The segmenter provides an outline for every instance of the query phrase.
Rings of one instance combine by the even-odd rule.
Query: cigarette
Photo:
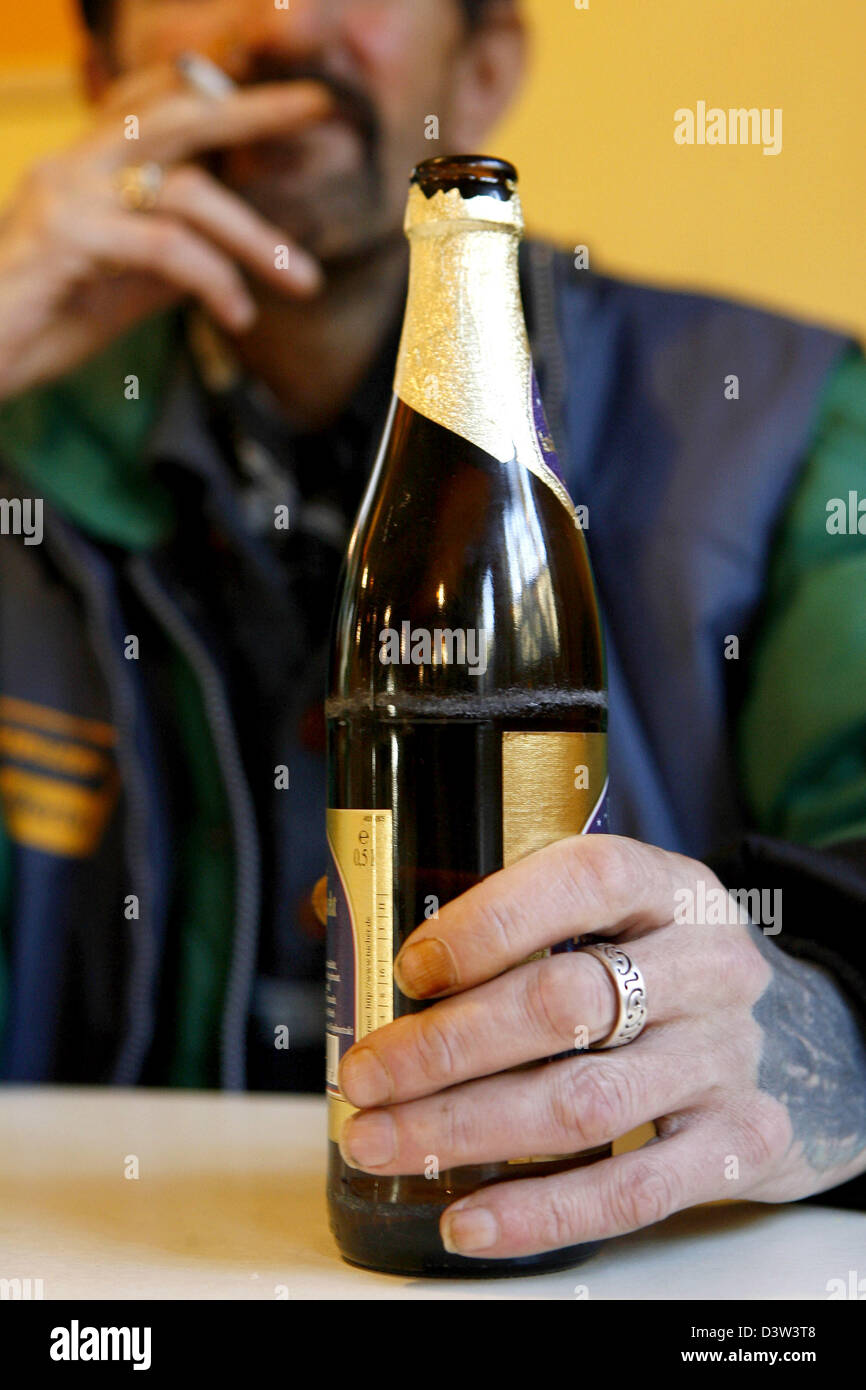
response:
[[[175,65],[181,77],[190,88],[201,95],[213,99],[222,99],[235,90],[236,84],[228,74],[210,59],[193,51],[183,52],[176,60]]]

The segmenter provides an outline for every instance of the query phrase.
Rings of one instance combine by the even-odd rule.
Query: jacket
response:
[[[249,496],[212,442],[209,406],[175,314],[150,321],[69,377],[0,408],[1,494],[45,499],[44,542],[0,536],[0,913],[5,981],[3,1078],[316,1088],[321,1064],[323,946],[301,907],[324,865],[324,749],[314,713],[324,688],[325,636],[305,646],[276,692],[304,687],[279,731],[263,728],[244,692],[244,632],[302,629],[306,600],[280,608],[284,574],[250,524]],[[574,270],[568,257],[538,241],[522,248],[522,285],[536,369],[570,493],[590,511],[587,535],[605,624],[609,670],[612,830],[752,872],[746,889],[777,881],[779,862],[814,885],[814,859],[790,864],[792,844],[808,845],[838,893],[833,920],[787,920],[778,942],[830,962],[858,1004],[866,1002],[863,937],[855,931],[866,895],[859,844],[866,836],[866,771],[863,750],[866,632],[856,610],[866,564],[863,542],[825,547],[813,508],[828,471],[845,491],[864,475],[863,365],[850,341],[819,328],[700,295],[664,292]],[[355,403],[358,446],[345,465],[349,499],[361,493],[387,406],[395,334]],[[804,619],[835,632],[834,666],[804,673],[798,601],[821,585]],[[238,574],[212,604],[201,604],[200,588],[215,559]],[[296,1040],[275,1063],[273,1032],[284,1022]],[[266,661],[252,653],[264,690],[279,641]],[[273,786],[276,767],[290,768],[289,789]],[[837,844],[846,847],[845,875],[835,875]],[[230,652],[225,627],[240,633]],[[819,535],[816,558],[804,538]]]

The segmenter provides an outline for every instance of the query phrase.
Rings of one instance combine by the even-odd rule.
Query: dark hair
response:
[[[94,33],[104,33],[110,22],[114,0],[78,0],[85,26]],[[486,9],[490,8],[491,0],[460,0],[469,28],[474,29],[479,25]]]
[[[79,0],[79,6],[85,26],[93,32],[99,32],[104,30],[111,5],[111,0]]]

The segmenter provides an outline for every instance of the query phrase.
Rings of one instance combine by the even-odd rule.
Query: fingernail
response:
[[[394,962],[394,973],[401,991],[405,994],[419,998],[438,993],[453,986],[457,981],[457,974],[452,954],[444,942],[437,938],[428,938],[417,943],[405,946]]]
[[[391,1081],[385,1068],[371,1048],[362,1047],[352,1051],[342,1062],[339,1072],[339,1083],[341,1091],[350,1102],[360,1108],[364,1108],[385,1104],[391,1096]]]
[[[394,1158],[396,1150],[396,1135],[393,1120],[386,1111],[353,1116],[344,1127],[340,1142],[340,1150],[345,1161],[352,1167],[365,1169],[379,1167],[389,1163]]]
[[[229,311],[232,326],[236,332],[246,331],[251,326],[257,317],[257,308],[253,301],[248,299],[240,299],[232,302]]]
[[[490,1248],[496,1243],[499,1233],[496,1219],[490,1210],[479,1207],[473,1207],[447,1213],[443,1219],[442,1228],[442,1237],[445,1248],[448,1252],[458,1254],[469,1254]]]
[[[296,287],[313,292],[319,291],[324,286],[324,275],[319,265],[316,261],[302,253],[296,251],[291,254],[290,261],[290,266]]]

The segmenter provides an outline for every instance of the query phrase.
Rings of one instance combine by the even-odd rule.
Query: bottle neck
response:
[[[411,247],[409,291],[394,386],[397,396],[420,414],[476,445],[501,462],[517,457],[525,460],[532,454],[532,367],[520,291],[518,264],[519,233],[516,227],[466,219],[429,220],[409,228]]]

